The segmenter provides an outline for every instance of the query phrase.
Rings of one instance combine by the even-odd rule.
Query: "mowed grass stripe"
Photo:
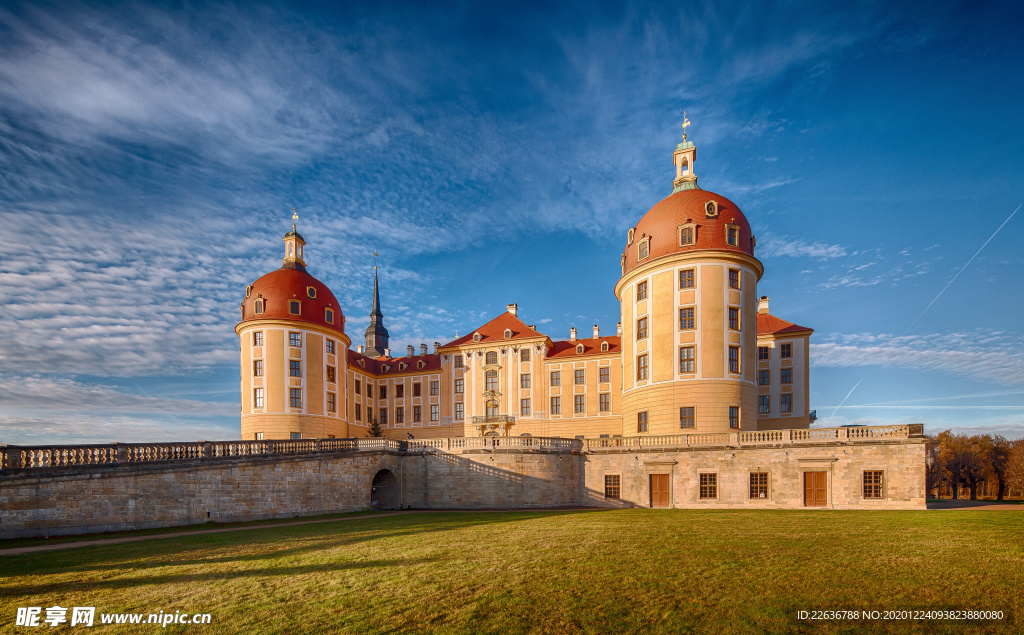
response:
[[[169,626],[167,632],[544,633],[978,632],[1020,633],[1024,574],[1024,529],[1018,515],[980,511],[937,512],[623,510],[603,512],[535,512],[427,513],[196,536],[165,537],[158,540],[0,558],[2,610],[0,627],[12,626],[17,606],[95,606],[102,612],[206,612],[213,614],[213,627]],[[810,622],[798,620],[796,611],[822,609],[931,609],[1003,610],[1008,617],[1000,622]],[[106,632],[138,632],[140,627],[104,627]]]

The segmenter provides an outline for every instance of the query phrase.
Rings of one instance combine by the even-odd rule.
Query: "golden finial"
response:
[[[684,120],[682,124],[683,132],[683,140],[685,141],[687,137],[686,132],[686,128],[690,126],[691,125],[689,120],[688,120],[686,116],[686,112],[684,109]]]
[[[379,255],[374,249],[373,255],[375,260],[374,262],[374,266],[375,272],[377,269],[377,259]]]
[[[296,231],[296,223],[298,219],[298,215],[295,207],[293,205],[292,209],[293,213],[292,215],[293,225],[293,231]]]

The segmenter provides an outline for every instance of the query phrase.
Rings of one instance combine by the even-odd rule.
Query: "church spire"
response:
[[[378,254],[374,252],[375,263],[374,270],[373,300],[370,315],[370,323],[365,332],[366,343],[365,354],[371,357],[381,357],[389,347],[389,334],[383,323],[383,315],[380,310],[379,290],[376,261]]]
[[[285,244],[285,258],[282,260],[284,268],[296,269],[301,271],[305,271],[305,263],[303,257],[303,248],[306,243],[303,238],[297,231],[296,224],[298,219],[298,215],[294,206],[292,207],[292,217],[293,223],[292,230],[283,237]]]
[[[673,193],[685,190],[698,189],[696,176],[693,169],[696,150],[693,142],[687,140],[686,128],[690,126],[690,122],[684,110],[682,141],[677,145],[673,155],[674,163],[677,169],[676,177],[673,183]]]

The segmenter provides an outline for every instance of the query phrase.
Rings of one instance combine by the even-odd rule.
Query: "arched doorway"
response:
[[[382,469],[374,476],[371,487],[371,509],[398,509],[398,480],[390,470]]]

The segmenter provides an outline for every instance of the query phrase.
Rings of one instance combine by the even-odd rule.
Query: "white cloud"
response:
[[[805,257],[823,260],[839,258],[847,256],[847,252],[845,248],[839,245],[830,244],[819,242],[809,242],[802,239],[789,236],[780,236],[768,234],[758,241],[758,255],[768,257]]]

